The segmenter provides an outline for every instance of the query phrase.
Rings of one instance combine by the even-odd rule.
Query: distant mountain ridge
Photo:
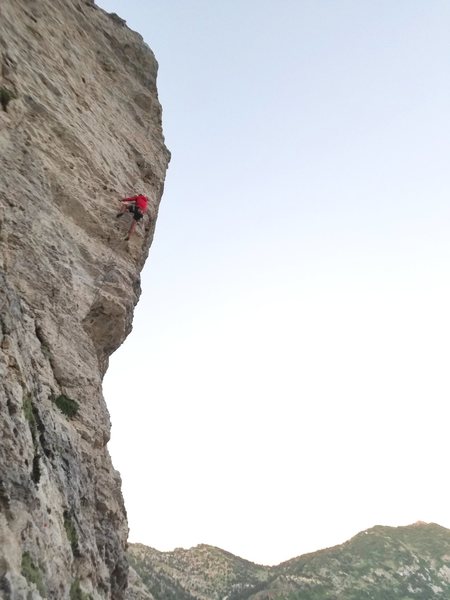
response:
[[[189,549],[177,549],[171,552],[161,552],[140,544],[131,544],[129,548],[130,563],[136,572],[127,600],[431,600],[450,600],[450,530],[438,525],[419,522],[405,527],[377,526],[362,532],[343,544],[298,557],[272,567],[258,565],[215,547],[202,545]]]

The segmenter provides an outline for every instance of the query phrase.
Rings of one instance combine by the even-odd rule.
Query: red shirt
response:
[[[147,210],[148,202],[148,198],[144,195],[140,194],[135,196],[128,198],[123,199],[123,202],[135,202],[136,207],[143,213]]]

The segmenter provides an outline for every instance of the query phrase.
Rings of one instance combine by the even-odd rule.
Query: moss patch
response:
[[[70,515],[67,510],[64,513],[64,526],[68,540],[71,546],[72,550],[74,556],[79,556],[79,549],[78,536],[76,528]]]
[[[37,589],[42,597],[46,597],[46,589],[43,580],[43,576],[41,571],[38,566],[35,565],[29,553],[25,551],[22,556],[21,567],[21,571],[22,575],[26,578],[29,583],[35,584]]]
[[[63,394],[56,397],[54,396],[51,397],[52,400],[63,414],[70,418],[75,417],[78,412],[79,408],[79,403],[76,401]]]
[[[70,590],[70,600],[92,600],[92,596],[89,594],[87,594],[81,590],[79,581],[80,580],[76,579],[72,582]]]
[[[30,393],[26,393],[23,398],[23,409],[24,415],[28,422],[33,433],[36,428],[36,419],[34,413],[32,401],[32,397]]]

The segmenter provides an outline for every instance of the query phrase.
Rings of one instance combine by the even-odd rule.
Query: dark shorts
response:
[[[135,204],[129,204],[128,207],[128,211],[131,213],[133,213],[133,216],[134,220],[138,221],[142,219],[143,217],[143,213],[137,208]]]

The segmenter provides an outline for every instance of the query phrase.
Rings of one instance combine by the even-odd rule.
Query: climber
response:
[[[122,216],[126,211],[133,213],[133,219],[130,226],[129,230],[125,238],[128,241],[135,228],[138,221],[142,219],[147,209],[148,205],[148,197],[142,194],[137,195],[132,197],[121,199],[122,205],[119,213],[115,216],[118,218]]]

